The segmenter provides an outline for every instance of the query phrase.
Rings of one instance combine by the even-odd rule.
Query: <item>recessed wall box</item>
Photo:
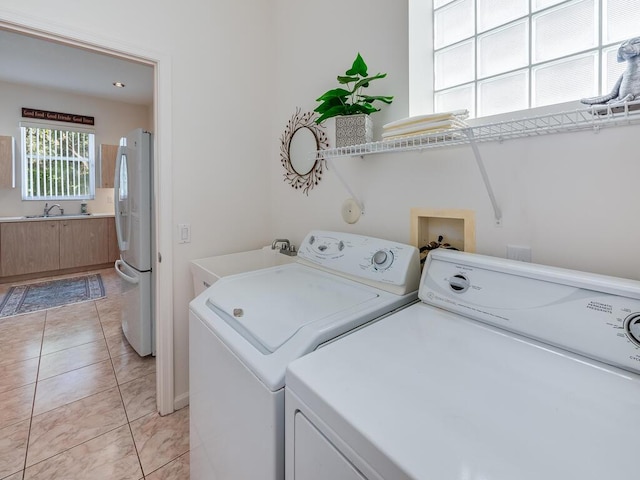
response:
[[[475,212],[470,210],[454,209],[439,209],[411,208],[411,222],[410,243],[418,248],[424,247],[433,241],[437,241],[439,236],[443,236],[442,243],[448,243],[456,249],[468,252],[475,252]]]

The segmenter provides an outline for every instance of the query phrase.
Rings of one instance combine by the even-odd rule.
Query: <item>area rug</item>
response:
[[[82,276],[22,285],[12,286],[0,303],[0,317],[4,317],[47,309],[96,299],[106,296],[100,273]]]

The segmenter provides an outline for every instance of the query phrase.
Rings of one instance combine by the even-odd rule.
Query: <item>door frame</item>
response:
[[[46,40],[51,40],[70,46],[80,47],[96,52],[109,54],[120,58],[137,61],[154,67],[154,99],[153,103],[154,143],[154,197],[153,202],[155,226],[155,238],[158,256],[154,259],[153,266],[155,273],[156,351],[156,381],[157,409],[161,416],[174,412],[173,311],[173,285],[172,214],[172,177],[171,158],[172,146],[171,57],[167,53],[155,51],[123,43],[114,39],[95,36],[88,32],[75,30],[35,18],[0,9],[0,28],[37,37]]]

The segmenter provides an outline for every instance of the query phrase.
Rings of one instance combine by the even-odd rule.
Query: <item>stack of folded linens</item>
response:
[[[392,122],[383,126],[382,140],[391,140],[422,135],[445,132],[468,127],[464,120],[468,117],[468,110],[457,110],[455,111],[447,112],[416,116],[410,117]]]

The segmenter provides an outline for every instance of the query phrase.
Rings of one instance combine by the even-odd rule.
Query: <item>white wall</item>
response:
[[[52,111],[81,114],[95,117],[95,131],[96,161],[98,161],[100,144],[118,144],[120,137],[129,130],[139,127],[151,129],[149,113],[150,107],[105,100],[88,96],[71,94],[58,91],[0,82],[0,135],[9,135],[14,137],[16,144],[16,187],[12,189],[0,189],[0,216],[21,216],[42,213],[44,201],[22,201],[21,190],[22,178],[20,159],[21,151],[19,122],[25,120],[21,116],[21,107],[27,107]],[[87,202],[89,213],[113,213],[113,202],[107,203],[107,196],[113,197],[113,189],[101,189],[97,188],[95,200]],[[80,201],[64,201],[60,204],[68,213],[80,211]]]
[[[336,164],[357,195],[362,197],[367,213],[352,227],[341,220],[340,205],[349,196],[331,169],[307,198],[281,181],[284,169],[279,165],[277,148],[272,148],[272,194],[274,218],[272,236],[288,236],[298,243],[310,228],[325,228],[361,233],[409,242],[411,207],[472,209],[476,212],[477,252],[505,257],[507,244],[530,245],[534,262],[640,279],[640,256],[637,252],[640,235],[640,204],[637,197],[637,182],[640,177],[640,163],[637,144],[640,126],[627,126],[594,133],[588,132],[555,135],[483,144],[479,147],[503,214],[503,227],[495,227],[491,206],[470,148],[466,146],[429,150],[421,153],[400,153],[337,159]],[[407,2],[326,0],[318,13],[316,4],[291,0],[277,0],[280,23],[277,44],[279,82],[276,138],[297,106],[311,111],[317,105],[314,98],[335,85],[334,77],[344,72],[357,51],[361,52],[370,67],[370,73],[387,72],[388,78],[375,82],[375,93],[396,95],[393,105],[372,116],[379,139],[381,124],[408,116]],[[321,12],[339,12],[330,16]]]
[[[172,138],[173,151],[164,153],[170,155],[173,168],[173,210],[159,213],[171,217],[174,227],[179,223],[190,223],[192,228],[192,244],[173,245],[174,288],[174,340],[175,396],[182,400],[188,392],[188,306],[193,290],[188,264],[189,259],[256,248],[271,242],[268,226],[270,221],[268,146],[273,141],[271,137],[272,33],[270,1],[254,1],[249,7],[245,2],[185,0],[180,2],[141,0],[134,2],[123,0],[90,3],[73,0],[60,0],[54,4],[45,0],[36,0],[26,3],[21,0],[4,0],[0,9],[0,20],[4,11],[22,16],[35,26],[41,23],[60,25],[60,29],[85,34],[138,50],[152,50],[170,58],[171,72]]]

